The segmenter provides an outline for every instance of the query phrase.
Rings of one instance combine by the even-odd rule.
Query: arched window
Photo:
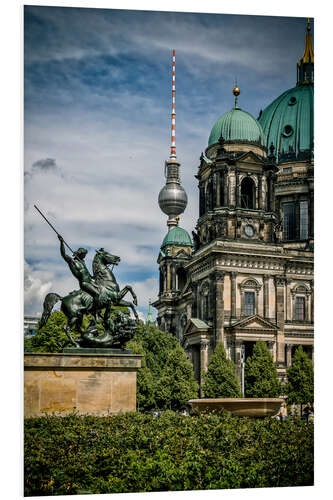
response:
[[[255,186],[254,182],[251,178],[247,177],[246,177],[242,180],[241,187],[241,207],[244,208],[251,209],[255,208]]]
[[[187,278],[187,274],[184,268],[178,268],[176,272],[177,278],[177,290],[182,291],[186,283]]]

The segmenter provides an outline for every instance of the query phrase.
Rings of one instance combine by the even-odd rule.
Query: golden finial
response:
[[[235,82],[235,86],[232,92],[235,96],[235,98],[236,96],[237,98],[240,93],[240,89],[238,88],[237,81]]]
[[[237,79],[235,82],[235,86],[232,92],[235,97],[235,108],[238,108],[238,97],[240,93],[240,90],[237,83]]]
[[[310,19],[308,16],[307,21],[307,31],[310,32],[311,30]]]

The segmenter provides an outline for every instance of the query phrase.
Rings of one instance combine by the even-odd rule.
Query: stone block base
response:
[[[75,411],[81,414],[90,414],[103,416],[136,410],[136,372],[141,366],[141,360],[142,356],[120,351],[116,354],[113,349],[112,353],[95,354],[75,353],[24,353],[24,417],[31,417],[41,416],[46,413],[56,413],[62,415]]]

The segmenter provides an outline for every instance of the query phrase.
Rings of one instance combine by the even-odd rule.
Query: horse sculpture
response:
[[[92,344],[92,337],[96,335],[96,345],[107,345],[109,347],[112,343],[112,332],[114,328],[114,322],[111,317],[111,306],[120,306],[129,307],[132,311],[137,322],[139,318],[135,308],[137,304],[137,298],[131,286],[127,285],[121,290],[109,265],[118,265],[121,259],[117,256],[113,255],[102,248],[97,250],[93,262],[93,282],[98,288],[98,294],[94,297],[84,290],[76,290],[63,297],[55,293],[50,293],[46,295],[43,306],[43,313],[41,319],[40,326],[44,326],[47,322],[54,306],[57,302],[61,301],[61,310],[65,315],[67,319],[67,323],[65,331],[71,343],[76,346],[81,346],[85,344]],[[97,333],[92,334],[93,329],[91,324],[86,332],[82,331],[82,323],[84,314],[93,314],[96,322],[100,313],[105,308],[103,319],[104,337],[97,337]],[[69,331],[73,328],[80,334],[79,338],[73,339]],[[122,300],[129,291],[132,295],[133,301]]]

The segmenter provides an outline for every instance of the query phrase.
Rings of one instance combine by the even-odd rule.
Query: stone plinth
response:
[[[81,414],[90,414],[103,416],[136,410],[136,372],[141,366],[142,355],[138,355],[122,351],[111,350],[97,353],[90,350],[86,353],[84,349],[73,352],[57,353],[24,353],[24,417],[40,416],[46,413],[56,413],[62,415],[75,411]]]

